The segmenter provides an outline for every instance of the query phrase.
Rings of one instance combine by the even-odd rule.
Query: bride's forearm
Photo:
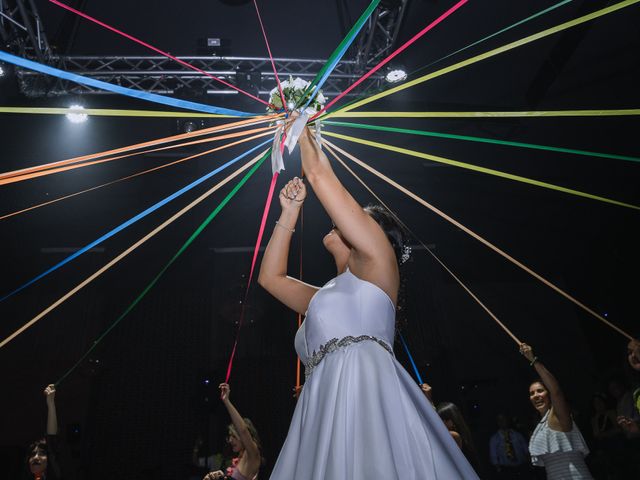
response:
[[[318,177],[324,174],[328,174],[333,175],[333,171],[329,160],[319,147],[315,140],[310,135],[308,128],[305,129],[299,139],[299,143],[301,151],[302,167],[308,180],[312,185]]]
[[[282,211],[265,251],[261,265],[258,281],[260,285],[268,289],[268,283],[270,278],[287,276],[287,262],[292,234],[295,229],[300,210],[300,206],[295,206]]]

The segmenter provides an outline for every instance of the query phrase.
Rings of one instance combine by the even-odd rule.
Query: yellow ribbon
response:
[[[520,340],[480,299],[470,288],[466,286],[458,276],[421,240],[414,234],[418,241],[422,245],[426,252],[430,254],[441,266],[472,298],[519,346],[523,343]],[[407,231],[411,231],[400,219],[397,215],[360,177],[328,146],[328,142],[325,142],[325,146],[328,152],[366,189],[370,192],[372,196],[390,212]]]
[[[480,112],[462,111],[464,112],[408,112],[360,111],[355,112],[349,111],[339,111],[326,115],[325,119],[329,117],[338,118],[482,118],[486,117],[495,118],[518,117],[582,117],[605,116],[633,116],[640,115],[640,109],[614,109],[612,110],[564,110],[542,111],[502,111]]]
[[[572,189],[500,171],[449,159],[416,151],[377,142],[361,139],[324,130],[323,135],[338,138],[349,141],[394,152],[429,160],[436,162],[508,179],[540,187],[574,195],[637,210],[640,210],[640,206],[634,205]]]
[[[97,271],[88,277],[48,307],[0,342],[0,349],[19,335],[28,329],[72,296],[101,275],[147,241],[215,192],[221,188],[238,175],[259,161],[266,151],[260,154],[221,181],[181,210],[143,237]]]
[[[471,58],[441,69],[390,89],[359,101],[345,107],[343,111],[349,111],[416,85],[497,55],[524,45],[562,31],[579,25],[640,2],[640,0],[625,0],[605,8],[550,28],[497,48]],[[325,119],[335,114],[331,113],[324,117]]]
[[[428,202],[359,159],[341,149],[334,144],[325,140],[325,143],[371,173],[438,215],[445,220],[463,231],[526,272],[593,316],[630,340],[634,339],[630,335],[584,304],[533,270],[475,232],[459,222]]]

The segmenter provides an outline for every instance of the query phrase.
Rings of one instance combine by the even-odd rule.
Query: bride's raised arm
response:
[[[291,239],[296,227],[299,212],[306,197],[306,188],[302,180],[297,177],[287,183],[279,194],[279,199],[282,210],[264,254],[259,273],[258,283],[276,298],[293,310],[299,313],[304,314],[312,297],[319,289],[287,275],[287,265]]]

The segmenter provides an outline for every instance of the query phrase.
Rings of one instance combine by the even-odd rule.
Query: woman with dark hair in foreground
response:
[[[450,402],[443,402],[438,405],[437,412],[440,417],[445,424],[450,433],[466,457],[475,469],[479,471],[480,465],[480,461],[471,432],[462,414],[457,406]]]
[[[305,366],[306,381],[299,397],[287,437],[272,474],[272,480],[322,480],[326,479],[373,480],[477,479],[476,474],[419,388],[393,355],[396,309],[400,280],[400,265],[408,256],[404,234],[392,215],[380,207],[363,209],[340,183],[327,158],[305,126],[299,140],[303,168],[306,178],[335,226],[324,237],[323,244],[332,256],[338,275],[320,288],[287,276],[287,263],[291,238],[294,233],[300,209],[306,197],[306,186],[296,177],[282,189],[279,196],[282,210],[262,260],[259,283],[286,306],[307,317],[296,334],[295,347]]]
[[[57,440],[58,426],[55,399],[56,390],[54,385],[50,384],[45,388],[44,393],[47,405],[47,421],[46,436],[32,443],[27,450],[26,464],[29,472],[28,477],[38,480],[58,480],[62,478],[57,458]]]
[[[540,415],[541,419],[534,431],[530,440],[529,449],[533,465],[545,467],[548,480],[566,480],[593,479],[584,460],[589,450],[581,433],[571,417],[570,409],[558,382],[533,353],[532,348],[528,345],[523,343],[520,347],[520,352],[530,363],[535,369],[540,378],[529,385],[529,397],[532,404]]]

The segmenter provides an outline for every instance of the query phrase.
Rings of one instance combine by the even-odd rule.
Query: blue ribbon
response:
[[[263,142],[198,179],[174,193],[126,221],[66,258],[57,264],[35,277],[0,299],[1,302],[24,289],[78,257],[141,219],[178,197],[202,183],[211,177],[274,140],[270,139]]]
[[[147,101],[190,110],[206,113],[226,115],[238,117],[247,117],[256,116],[262,114],[245,112],[188,101],[128,88],[65,71],[16,56],[0,50],[0,60],[25,68],[84,85]]]
[[[403,333],[399,333],[400,338],[403,346],[406,352],[411,364],[413,368],[419,384],[423,384],[424,383],[421,377],[416,364],[411,354],[402,334]]]

